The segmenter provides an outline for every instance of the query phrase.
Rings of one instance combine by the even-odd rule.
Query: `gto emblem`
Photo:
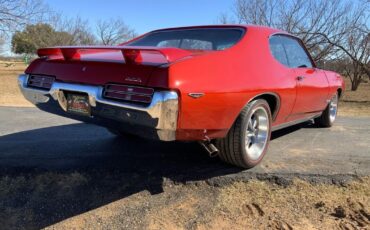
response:
[[[84,73],[86,71],[87,67],[83,67],[82,70]]]
[[[141,83],[142,82],[141,78],[135,77],[127,77],[126,76],[125,81],[136,82]]]
[[[189,93],[188,96],[193,97],[191,98],[197,99],[204,96],[206,94],[202,93]]]

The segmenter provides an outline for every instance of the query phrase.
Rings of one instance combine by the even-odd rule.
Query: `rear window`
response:
[[[184,49],[195,50],[223,50],[228,48],[236,44],[242,37],[245,31],[244,29],[240,28],[212,28],[206,29],[194,29],[172,30],[166,30],[149,33],[149,34],[141,38],[126,45],[131,46],[141,46],[164,47],[172,47]]]

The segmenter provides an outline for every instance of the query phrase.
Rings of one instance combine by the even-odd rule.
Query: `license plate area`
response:
[[[88,96],[87,94],[74,92],[65,92],[67,101],[67,112],[82,115],[87,116],[91,116],[91,107],[89,103]]]

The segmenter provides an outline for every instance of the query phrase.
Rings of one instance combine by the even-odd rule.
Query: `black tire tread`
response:
[[[320,127],[331,127],[332,125],[330,121],[329,114],[329,106],[327,106],[325,110],[323,112],[320,117],[316,118],[315,119],[315,123]]]
[[[250,168],[250,166],[246,165],[242,157],[241,146],[242,148],[241,137],[241,132],[243,119],[247,114],[252,104],[248,104],[247,106],[243,108],[243,109],[231,128],[230,129],[226,137],[221,139],[216,140],[216,145],[219,149],[220,150],[219,155],[220,159],[230,164],[245,168]]]

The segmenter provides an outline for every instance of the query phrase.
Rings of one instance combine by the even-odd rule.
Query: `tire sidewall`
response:
[[[262,160],[267,151],[271,135],[272,118],[270,108],[268,104],[265,100],[261,99],[260,99],[253,101],[249,104],[247,112],[243,118],[241,125],[241,139],[240,144],[241,144],[240,148],[242,153],[243,160],[246,165],[250,167],[252,167],[260,163]],[[264,149],[262,153],[257,160],[254,160],[249,157],[246,151],[245,146],[246,133],[249,119],[251,119],[252,113],[257,109],[259,108],[262,107],[266,110],[268,117],[268,122],[269,126],[267,139],[266,142]]]
[[[336,94],[331,97],[330,101],[320,117],[315,119],[315,122],[317,122],[318,127],[332,127],[337,118],[339,105],[339,96],[337,92]],[[338,97],[337,98],[337,109],[335,119],[332,121],[331,122],[330,115],[330,104],[334,96]]]

